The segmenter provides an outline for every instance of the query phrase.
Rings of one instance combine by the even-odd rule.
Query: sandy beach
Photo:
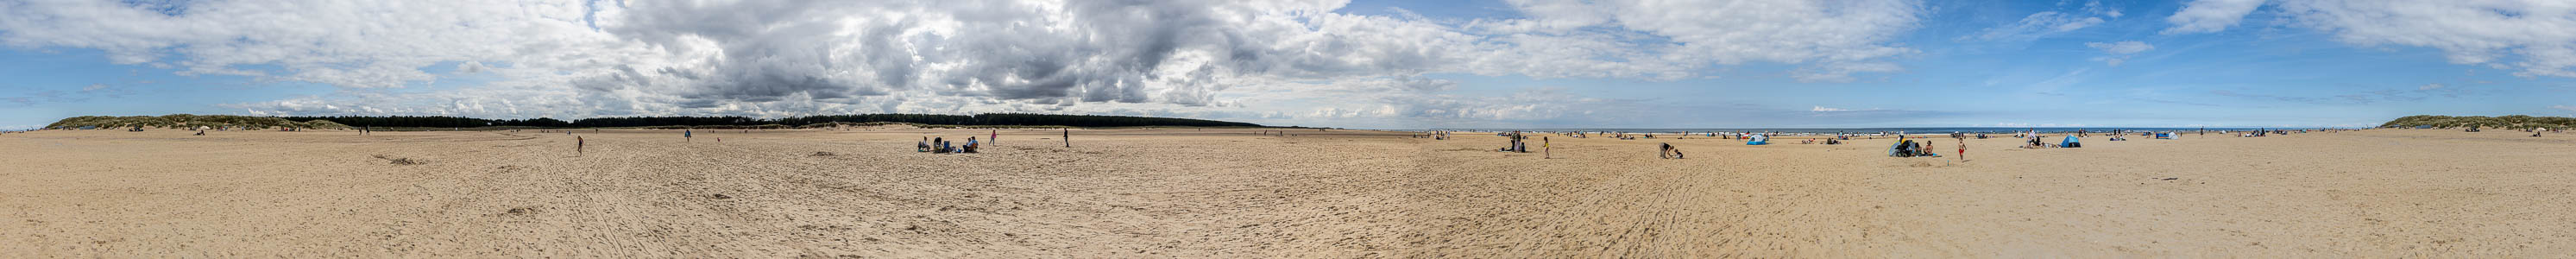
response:
[[[1404,132],[1290,130],[1287,136],[1265,136],[1260,129],[1076,129],[1069,149],[1055,130],[1001,130],[1001,139],[978,154],[918,154],[911,146],[921,138],[985,136],[989,131],[924,129],[701,131],[685,142],[677,130],[615,130],[593,133],[469,132],[228,131],[193,137],[190,131],[55,130],[0,136],[0,257],[960,257],[987,258],[1060,257],[1552,257],[2576,257],[2576,156],[2576,135],[2392,129],[2247,138],[2187,135],[2180,140],[2086,138],[2086,148],[2018,149],[2013,138],[1971,140],[1966,162],[1956,160],[1954,139],[1933,139],[1943,158],[1883,157],[1889,139],[1856,140],[1846,145],[1803,145],[1788,137],[1762,147],[1714,138],[1624,140],[1549,136],[1552,155],[1496,152],[1505,138],[1462,133],[1449,140],[1414,138]],[[1689,153],[1689,159],[1657,159],[1656,143],[1671,143]],[[587,141],[586,151],[575,153],[575,136]]]

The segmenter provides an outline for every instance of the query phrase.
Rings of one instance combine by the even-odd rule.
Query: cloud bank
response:
[[[221,106],[252,115],[449,115],[497,118],[704,115],[776,117],[820,114],[1033,112],[1163,116],[1272,122],[1357,121],[1391,125],[1484,121],[1604,121],[1683,106],[1721,107],[1727,104],[1672,103],[1587,97],[1593,90],[1545,86],[1466,93],[1451,78],[1466,76],[1601,79],[1660,82],[1715,77],[1745,66],[1801,82],[1855,82],[1907,71],[1902,62],[1923,52],[1902,42],[1930,13],[1915,0],[1503,0],[1509,14],[1478,18],[1426,18],[1398,8],[1389,16],[1351,14],[1336,0],[1143,1],[952,0],[948,1],[587,1],[568,0],[344,1],[306,0],[163,1],[35,0],[0,2],[0,46],[32,50],[95,49],[112,63],[167,69],[182,75],[239,76],[265,83],[292,82],[335,86],[331,93]],[[2164,36],[2228,32],[2252,16],[2280,19],[2261,23],[2325,31],[2341,42],[2364,46],[2411,46],[2441,49],[2453,63],[2512,70],[2522,77],[2576,77],[2576,5],[2536,0],[2458,1],[2196,0],[2165,18]],[[2059,37],[2090,28],[2117,27],[2124,12],[2095,2],[2068,2],[1993,28],[1936,37],[1989,43]],[[123,88],[102,88],[0,95],[0,102],[24,105],[121,94]],[[2116,66],[2143,52],[2190,50],[2188,43],[2163,51],[2141,41],[2104,40],[2086,45],[2105,52],[2094,59]],[[1855,109],[1760,107],[1791,113],[1866,114]],[[2346,99],[2396,100],[2433,94],[2391,92]]]
[[[2276,0],[2271,2],[2290,24],[2330,33],[2339,41],[2360,46],[2390,45],[2424,47],[2442,50],[2452,63],[2485,66],[2516,71],[2517,76],[2576,77],[2576,37],[2576,5],[2565,1],[2543,0],[2453,1],[2368,0]],[[2197,0],[2167,19],[2175,26],[2165,30],[2166,35],[2219,32],[2237,24],[2267,2],[2262,0]]]
[[[783,116],[864,112],[1055,112],[1253,116],[1403,116],[1471,118],[1536,111],[1528,107],[1481,107],[1433,102],[1447,86],[1420,79],[1425,74],[1523,75],[1539,78],[1616,78],[1672,80],[1704,75],[1706,69],[1751,63],[1790,64],[1803,81],[1850,81],[1856,74],[1902,70],[1886,60],[1915,52],[1887,42],[1910,28],[1921,11],[1913,1],[1698,1],[1677,4],[1640,1],[1512,1],[1527,17],[1447,21],[1335,13],[1342,1],[1032,1],[1008,0],[913,1],[269,1],[35,1],[0,4],[0,44],[21,48],[100,49],[114,63],[169,68],[185,75],[236,75],[277,82],[310,82],[342,87],[340,93],[226,106],[254,114],[434,114],[492,117],[671,115]],[[435,86],[464,77],[498,78],[438,91],[385,91]],[[1356,106],[1430,107],[1391,113],[1337,113]],[[1340,94],[1363,94],[1382,98],[1335,98]]]

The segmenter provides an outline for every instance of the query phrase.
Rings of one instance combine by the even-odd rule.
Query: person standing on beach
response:
[[[1964,153],[1967,148],[1967,142],[1961,141],[1957,151],[1958,159],[1962,162],[1966,161],[1965,156],[1964,158]]]
[[[1064,129],[1063,132],[1063,137],[1065,142],[1065,146],[1063,147],[1069,148],[1070,146],[1070,136],[1069,129]]]
[[[991,132],[989,137],[984,140],[991,143],[998,143],[998,130],[994,128]]]
[[[576,144],[577,156],[579,155],[586,154],[586,141],[582,137],[578,136],[576,138]]]
[[[689,140],[693,140],[693,131],[689,130],[684,130],[684,142],[688,142]]]

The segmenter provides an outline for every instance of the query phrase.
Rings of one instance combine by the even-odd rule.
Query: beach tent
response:
[[[1747,143],[1746,141],[1746,145],[1767,145],[1767,136],[1763,135],[1753,135]]]
[[[2080,142],[2077,137],[2069,135],[2064,138],[2059,147],[2074,148],[2080,147]]]
[[[2169,132],[2160,132],[2155,134],[2155,139],[2176,139],[2176,134]]]

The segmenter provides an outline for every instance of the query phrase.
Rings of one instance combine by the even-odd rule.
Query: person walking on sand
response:
[[[985,139],[986,142],[991,143],[998,143],[998,130],[994,128],[991,132],[988,138]]]
[[[582,137],[578,136],[576,138],[576,146],[577,156],[580,155],[586,154],[586,141]]]
[[[693,131],[689,130],[684,130],[684,142],[688,142],[689,140],[693,140]]]
[[[1069,148],[1070,146],[1070,136],[1069,129],[1064,129],[1062,134],[1063,134],[1064,141],[1065,145],[1064,147]]]
[[[1966,161],[1965,156],[1964,158],[1964,153],[1967,148],[1967,142],[1961,141],[1958,147],[1957,156],[1958,154],[1958,159],[1962,162]]]

